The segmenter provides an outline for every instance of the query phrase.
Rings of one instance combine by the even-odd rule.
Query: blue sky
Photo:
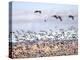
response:
[[[50,9],[55,10],[53,9],[60,10],[77,10],[77,7],[79,6],[75,5],[68,5],[60,4],[56,4],[44,3],[38,3],[34,2],[36,3],[30,2],[13,2],[13,7],[12,7],[14,12],[15,11],[18,9]]]
[[[51,29],[55,31],[61,28],[64,29],[66,29],[70,27],[71,26],[73,26],[77,28],[78,22],[77,14],[78,10],[78,6],[76,5],[65,5],[61,4],[63,5],[59,4],[51,4],[47,3],[49,4],[45,3],[39,3],[25,2],[13,2],[12,5],[12,19],[13,25],[11,26],[13,26],[12,30],[15,31],[21,29],[25,30],[25,31],[29,30],[34,31],[47,30]],[[51,16],[55,14],[57,15],[61,15],[63,20],[61,23],[61,21],[51,17]],[[75,20],[74,21],[68,18],[67,15],[68,15],[71,14],[75,16]],[[41,10],[42,12],[42,14],[34,14],[35,9],[36,10]],[[47,21],[48,22],[44,22],[45,18]]]

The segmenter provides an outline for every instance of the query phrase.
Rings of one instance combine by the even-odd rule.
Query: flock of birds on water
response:
[[[50,17],[53,17],[60,20],[61,21],[62,21],[62,17],[58,15],[53,15]],[[42,11],[41,10],[38,10],[34,11],[34,13],[42,14]],[[72,15],[67,16],[72,19],[73,20],[74,20],[74,16]],[[43,21],[46,22],[46,20]]]

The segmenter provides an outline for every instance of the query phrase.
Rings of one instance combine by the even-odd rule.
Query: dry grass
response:
[[[39,57],[53,56],[69,55],[73,55],[78,54],[78,41],[76,40],[68,40],[60,41],[54,40],[56,41],[50,41],[52,42],[46,41],[44,41],[40,44],[36,43],[28,44],[24,42],[17,43],[13,44],[12,49],[12,58],[23,58],[27,57],[25,58]]]

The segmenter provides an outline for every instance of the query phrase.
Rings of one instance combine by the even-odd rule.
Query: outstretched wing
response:
[[[58,16],[56,15],[52,15],[54,16],[50,16],[55,18],[58,19]]]
[[[60,20],[61,22],[62,20],[61,16],[58,16],[58,17]]]

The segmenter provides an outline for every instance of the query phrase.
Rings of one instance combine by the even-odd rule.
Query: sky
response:
[[[56,4],[43,3],[39,3],[27,2],[12,2],[12,30],[14,31],[22,29],[25,31],[29,31],[27,30],[33,31],[37,31],[35,32],[42,30],[47,30],[52,29],[53,31],[57,31],[59,29],[67,29],[71,27],[69,26],[73,26],[77,28],[78,28],[78,6],[76,5],[70,5]],[[53,15],[58,15],[62,16],[63,21],[58,20],[60,19],[56,19],[52,17],[50,17]],[[75,18],[74,20],[73,20],[68,17],[69,14],[70,16],[70,14],[76,17]],[[43,12],[41,14],[37,13],[35,13],[33,12],[37,10],[41,10]],[[43,21],[46,20],[46,22]]]

